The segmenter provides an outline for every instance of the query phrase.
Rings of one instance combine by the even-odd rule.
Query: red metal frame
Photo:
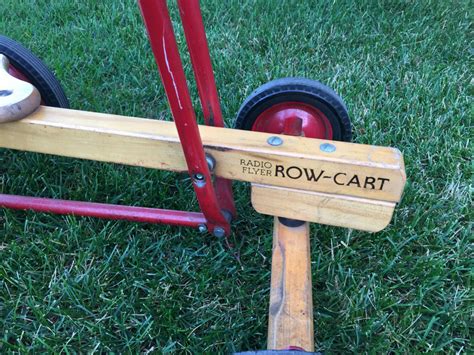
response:
[[[201,104],[204,121],[206,125],[221,127],[225,126],[213,73],[212,65],[203,22],[200,6],[198,0],[177,0],[181,19],[192,64]],[[216,178],[214,183],[218,200],[222,209],[228,211],[235,219],[236,213],[232,190],[232,181],[220,178]]]
[[[229,222],[220,207],[209,170],[188,88],[185,75],[167,6],[166,0],[138,0],[155,58],[176,125],[188,167],[188,171],[194,181],[194,188],[199,205],[207,219],[209,229],[223,228],[227,233],[231,232]],[[199,36],[200,32],[195,34]]]
[[[199,94],[205,123],[211,126],[224,127],[224,123],[217,91],[213,73],[210,55],[205,33],[201,12],[198,0],[177,0],[180,15],[191,60]]]
[[[141,207],[125,206],[87,202],[61,200],[57,199],[27,197],[23,196],[0,194],[0,206],[7,208],[21,210],[32,210],[40,212],[45,212],[57,214],[71,214],[81,216],[86,216],[118,220],[124,220],[151,223],[156,223],[196,227],[206,224],[206,219],[202,213],[169,210]]]
[[[173,29],[167,6],[166,0],[138,0],[155,58],[176,125],[194,188],[202,213],[105,204],[0,194],[0,207],[26,210],[114,219],[121,219],[144,222],[159,223],[196,227],[205,224],[210,231],[217,235],[230,234],[230,220],[235,214],[235,210],[230,181],[218,178],[213,182],[202,143]],[[179,0],[180,13],[190,52],[206,124],[224,126],[208,48],[198,0]]]

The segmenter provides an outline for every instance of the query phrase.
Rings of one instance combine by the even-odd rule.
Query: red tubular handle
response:
[[[171,21],[165,0],[140,0],[139,3],[154,55],[176,125],[187,164],[189,173],[194,181],[194,188],[199,205],[208,221],[208,227],[212,232],[218,228],[224,230],[227,235],[230,231],[230,226],[219,205],[207,163],[192,104]]]
[[[150,208],[86,202],[61,200],[57,199],[29,197],[23,196],[0,194],[0,207],[21,210],[35,210],[33,211],[61,214],[70,214],[80,216],[85,216],[118,220],[125,220],[139,222],[168,224],[182,226],[197,227],[206,223],[206,219],[202,213],[169,210]]]

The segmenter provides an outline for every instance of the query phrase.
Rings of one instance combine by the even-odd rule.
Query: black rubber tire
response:
[[[271,81],[261,86],[249,95],[240,108],[235,121],[234,127],[238,129],[251,130],[257,118],[263,111],[276,104],[289,101],[306,103],[322,111],[328,119],[331,124],[333,132],[333,140],[347,141],[351,141],[352,135],[352,129],[350,119],[345,105],[342,99],[331,89],[325,85],[317,81],[303,78],[284,78]]]
[[[41,95],[43,104],[49,106],[65,108],[69,108],[69,102],[61,85],[54,75],[42,61],[21,44],[5,36],[0,35],[0,53],[5,55],[13,66],[23,74],[37,88]]]

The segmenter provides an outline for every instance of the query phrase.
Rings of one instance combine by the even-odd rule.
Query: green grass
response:
[[[404,154],[408,179],[402,203],[397,207],[391,226],[378,234],[314,225],[312,230],[313,290],[317,350],[329,353],[410,353],[425,352],[472,353],[473,314],[472,173],[472,21],[469,1],[268,1],[237,1],[201,0],[224,115],[229,125],[247,94],[270,79],[287,76],[302,76],[317,79],[336,89],[348,105],[357,142],[398,147]],[[191,229],[2,210],[0,216],[0,352],[143,352],[216,353],[265,348],[271,253],[271,218],[256,214],[250,206],[248,186],[235,183],[239,217],[228,245]],[[1,0],[0,5],[0,32],[21,42],[49,64],[63,84],[73,108],[143,117],[169,117],[168,108],[135,1],[131,1]],[[194,210],[197,206],[188,177],[182,175],[36,154],[2,150],[0,154],[0,192]],[[178,44],[185,50],[184,37],[179,29]],[[171,11],[177,28],[179,23],[175,6]],[[189,58],[185,57],[186,71],[190,74]],[[196,104],[195,85],[191,82]]]

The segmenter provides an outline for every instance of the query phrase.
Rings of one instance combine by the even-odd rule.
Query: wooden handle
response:
[[[306,222],[298,227],[286,227],[275,217],[274,226],[271,282],[268,337],[267,349],[279,350],[291,347],[298,347],[310,352],[314,351],[314,339],[313,316],[311,271],[310,256],[309,223]]]
[[[11,76],[8,71],[9,62],[6,56],[0,54],[0,123],[8,122],[22,119],[30,114],[40,106],[41,97],[37,89],[31,84]]]

